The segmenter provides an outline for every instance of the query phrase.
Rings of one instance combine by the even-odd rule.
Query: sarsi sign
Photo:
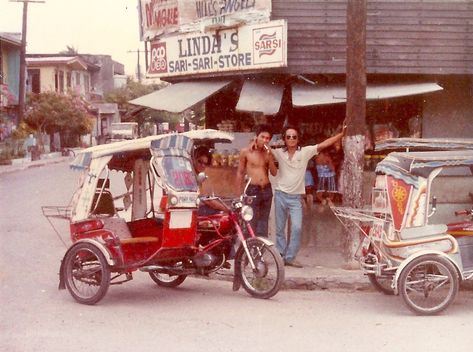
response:
[[[236,71],[265,68],[282,67],[287,66],[287,25],[285,20],[278,20],[265,23],[239,27],[224,30],[201,33],[200,32],[174,36],[151,42],[150,53],[150,65],[147,76],[154,77],[166,77],[204,73],[230,71]]]

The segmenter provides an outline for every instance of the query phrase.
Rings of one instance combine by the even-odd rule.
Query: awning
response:
[[[342,103],[346,103],[346,87],[341,85],[333,86],[326,86],[322,87],[303,83],[297,83],[292,85],[292,101],[294,106],[298,107],[314,105],[320,105]],[[367,100],[376,100],[406,96],[422,94],[438,91],[444,89],[436,83],[413,83],[411,84],[372,85],[367,86],[366,96]]]
[[[206,99],[231,83],[231,80],[205,80],[203,81],[199,81],[179,82],[144,96],[143,96],[130,101],[128,102],[135,105],[143,106],[157,110],[161,110],[178,113],[190,108]]]
[[[260,81],[245,81],[242,88],[236,108],[237,111],[260,112],[266,115],[273,115],[279,112],[283,94],[284,86],[280,84],[275,84],[270,82]]]

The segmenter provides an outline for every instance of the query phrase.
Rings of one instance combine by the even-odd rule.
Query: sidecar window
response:
[[[198,186],[195,175],[193,171],[192,165],[188,159],[183,157],[177,156],[167,157],[167,156],[162,159],[162,165],[165,175],[165,182],[172,188],[177,191],[190,191],[194,192],[198,190]]]

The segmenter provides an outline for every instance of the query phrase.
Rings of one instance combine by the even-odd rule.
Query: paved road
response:
[[[76,182],[77,173],[70,172],[65,164],[56,164],[0,176],[0,303],[0,351],[68,351],[177,351],[443,351],[471,351],[473,344],[473,291],[463,291],[444,315],[435,317],[414,317],[401,302],[399,297],[390,297],[372,292],[342,291],[283,291],[270,300],[258,300],[250,297],[243,290],[233,293],[229,282],[188,279],[179,289],[169,290],[157,287],[144,273],[138,273],[133,281],[120,286],[112,286],[105,298],[96,307],[76,304],[67,292],[57,290],[59,263],[65,249],[41,214],[40,205],[66,205]]]

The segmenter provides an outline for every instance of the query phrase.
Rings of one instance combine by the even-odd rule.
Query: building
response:
[[[28,77],[27,92],[36,94],[53,91],[61,93],[73,92],[87,98],[89,97],[91,88],[91,75],[88,69],[86,62],[78,56],[60,56],[62,57],[53,56],[33,57],[29,55],[26,59]]]
[[[207,127],[224,127],[236,131],[246,131],[260,121],[268,121],[278,132],[286,122],[299,125],[306,140],[316,141],[330,135],[343,121],[346,115],[347,34],[348,0],[262,0],[246,1],[208,0],[191,2],[183,0],[164,2],[140,0],[140,20],[142,39],[149,54],[148,76],[174,83],[150,95],[133,100],[134,104],[182,114],[204,103]],[[366,49],[367,104],[366,112],[367,132],[373,143],[390,136],[443,137],[473,138],[473,0],[367,0]],[[330,235],[343,232],[335,229],[332,219],[327,223],[320,221],[313,230],[319,241],[334,244],[342,241]],[[233,172],[223,169],[216,172],[214,188],[218,194],[229,192]],[[463,203],[467,192],[461,192],[452,202]],[[471,189],[471,185],[457,179],[463,190]],[[449,190],[447,182],[439,185],[444,194]],[[323,216],[329,218],[329,212]]]
[[[21,33],[12,33],[0,32],[0,111],[5,121],[0,121],[3,124],[7,124],[7,120],[12,123],[16,120],[18,112],[19,84],[20,57],[21,45]],[[6,128],[2,128],[2,139],[8,134]]]
[[[141,30],[149,55],[148,77],[157,77],[180,85],[181,96],[171,87],[160,93],[156,108],[178,112],[202,102],[206,104],[208,125],[214,127],[224,119],[239,122],[261,113],[270,116],[276,127],[288,120],[307,126],[306,130],[326,134],[345,117],[345,88],[347,33],[347,0],[282,1],[278,0],[188,2],[181,0],[166,3],[141,0]],[[436,0],[408,0],[401,2],[389,0],[367,1],[367,41],[367,121],[370,126],[391,124],[399,135],[410,135],[415,133],[409,125],[421,124],[421,134],[425,137],[468,137],[473,135],[473,103],[472,99],[473,49],[472,23],[473,19],[473,2],[469,0],[442,1]],[[195,89],[197,83],[209,94],[189,99],[190,91]],[[212,81],[218,78],[220,83],[211,87]],[[171,13],[179,13],[179,17],[173,18]]]
[[[28,78],[28,83],[29,91],[34,92],[49,91],[54,90],[60,92],[71,90],[80,94],[90,100],[101,100],[105,94],[122,85],[124,73],[124,65],[113,60],[110,55],[102,55],[80,54],[75,55],[67,54],[27,54]]]
[[[49,91],[55,91],[60,93],[71,92],[82,95],[90,104],[90,111],[97,119],[91,136],[85,137],[84,143],[95,144],[103,142],[108,138],[111,124],[120,120],[117,104],[108,104],[103,102],[104,95],[116,88],[123,86],[124,69],[124,65],[113,60],[110,55],[102,55],[80,54],[75,55],[67,54],[27,54],[28,81],[27,92],[38,93]]]

